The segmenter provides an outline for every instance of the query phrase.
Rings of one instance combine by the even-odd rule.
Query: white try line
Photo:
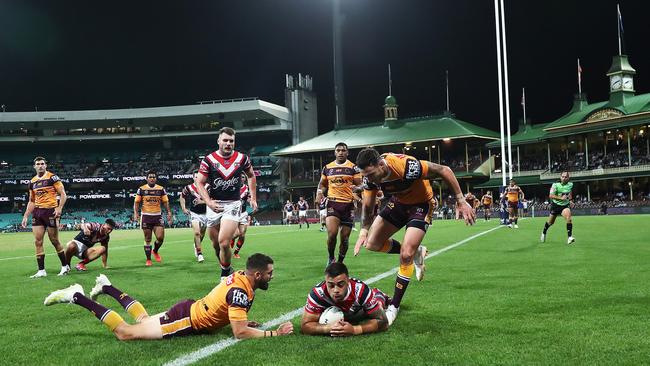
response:
[[[241,340],[231,337],[218,342],[177,358],[164,364],[164,366],[180,366],[189,365],[218,352],[239,342]],[[466,243],[481,236],[503,227],[503,224],[479,233],[431,253],[425,259],[436,256]],[[264,323],[260,328],[265,329],[277,326],[282,323],[290,320],[302,314],[303,308],[301,307],[290,312],[284,314],[277,318]],[[370,278],[364,282],[369,285],[398,272],[398,267]]]
[[[294,232],[298,233],[300,231],[270,231],[268,232],[262,232],[246,234],[247,238],[249,236],[262,235],[284,233],[294,233]],[[142,248],[143,244],[139,244],[137,245],[131,245],[115,247],[111,247],[111,251],[126,249],[137,248]],[[36,255],[30,255],[28,256],[22,256],[14,257],[0,258],[0,261],[14,260],[21,259],[34,259]],[[185,240],[177,240],[165,241],[166,244],[173,243],[185,242],[187,241],[193,244],[192,238]],[[56,253],[51,253],[44,256],[52,256],[56,255]]]

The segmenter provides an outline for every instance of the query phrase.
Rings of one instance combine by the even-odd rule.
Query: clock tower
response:
[[[625,103],[625,99],[634,96],[635,90],[634,91],[633,77],[636,73],[635,69],[629,64],[627,55],[617,55],[613,57],[613,62],[606,75],[609,77],[610,95],[610,105],[617,105],[623,107]]]

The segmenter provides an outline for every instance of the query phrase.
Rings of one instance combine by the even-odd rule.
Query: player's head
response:
[[[113,231],[116,226],[116,224],[114,220],[109,218],[109,219],[106,220],[104,224],[102,224],[101,231],[105,234],[109,234]]]
[[[379,152],[373,148],[363,148],[359,153],[356,160],[356,164],[361,171],[362,175],[367,178],[370,182],[375,183],[379,183],[386,174],[383,163],[380,158]]]
[[[338,302],[343,300],[347,294],[349,279],[348,269],[343,263],[335,262],[327,266],[325,270],[325,280],[328,292],[333,299]]]
[[[335,149],[334,151],[336,159],[337,162],[342,163],[348,158],[348,146],[344,142],[340,142],[335,145]]]
[[[151,186],[155,185],[157,180],[157,172],[154,170],[149,170],[147,173],[146,177],[147,183]]]
[[[235,145],[235,130],[229,127],[222,127],[219,131],[217,142],[219,147],[219,151],[222,155],[229,156],[233,152]]]
[[[291,202],[292,201],[288,200],[287,199],[286,204],[291,204]]]
[[[304,196],[300,196],[299,200],[302,201],[304,201]]]
[[[33,159],[34,164],[34,168],[37,173],[41,174],[45,172],[47,168],[47,162],[45,158],[40,156],[38,156]]]
[[[509,183],[511,187],[514,186],[515,186],[515,181],[514,179],[510,179]]]
[[[260,253],[256,253],[247,258],[246,269],[247,275],[254,277],[254,289],[259,288],[263,290],[267,290],[269,286],[269,282],[273,279],[273,264],[274,262],[272,258],[266,255]]]
[[[562,184],[567,184],[570,178],[569,173],[568,171],[563,171],[560,176],[560,180]]]
[[[492,192],[491,191],[487,191],[486,195],[487,194],[489,196],[493,195],[492,194]]]

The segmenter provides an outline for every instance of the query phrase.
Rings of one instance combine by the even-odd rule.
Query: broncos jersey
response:
[[[40,178],[38,175],[32,178],[28,186],[29,194],[29,200],[34,203],[36,208],[55,208],[58,206],[57,193],[56,187],[64,187],[58,176],[50,172],[46,171]]]
[[[386,195],[392,195],[398,202],[406,204],[413,204],[427,202],[433,200],[433,192],[428,179],[422,178],[428,174],[428,166],[424,161],[420,161],[411,156],[401,154],[386,153],[381,155],[381,157],[389,168],[389,174],[387,178],[379,184],[375,184],[370,182],[364,178],[364,189],[369,190],[377,190],[381,189]]]
[[[335,161],[328,164],[322,169],[321,181],[327,190],[327,198],[332,201],[349,203],[353,201],[354,199],[352,188],[355,179],[361,179],[361,174],[356,165],[348,160],[346,160],[343,164],[339,164]]]

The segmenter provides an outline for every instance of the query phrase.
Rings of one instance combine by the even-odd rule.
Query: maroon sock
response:
[[[97,303],[86,297],[80,293],[75,293],[73,296],[73,303],[83,307],[91,312],[101,321],[106,313],[110,312],[111,310],[98,303]]]
[[[410,279],[402,277],[398,274],[396,280],[393,298],[392,297],[391,304],[392,305],[396,307],[399,307],[403,296],[409,283],[410,283]]]
[[[151,252],[152,248],[151,245],[144,245],[144,250],[147,260],[151,260]]]
[[[66,258],[65,251],[60,251],[62,252],[58,252],[57,254],[61,262],[62,266],[69,265]]]
[[[154,244],[154,247],[153,252],[158,253],[158,251],[162,245],[164,243],[156,241]]]
[[[135,300],[125,293],[111,285],[109,286],[103,286],[102,290],[103,290],[104,294],[108,295],[112,297],[119,302],[121,306],[125,309],[132,304]]]
[[[399,254],[401,251],[401,245],[397,240],[393,239],[391,239],[392,241],[390,250],[386,253],[393,254]]]
[[[44,264],[45,256],[43,255],[38,255],[36,256],[37,262],[38,270],[43,270],[45,269]]]
[[[86,258],[87,259],[83,259],[80,263],[84,264],[84,265],[89,263],[90,261],[90,260]]]

